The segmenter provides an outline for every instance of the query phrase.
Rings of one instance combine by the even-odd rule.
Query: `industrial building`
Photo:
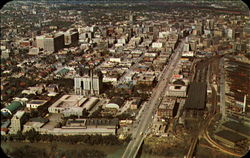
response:
[[[223,122],[222,127],[223,129],[231,131],[236,133],[249,139],[250,141],[250,127],[246,126],[241,123],[240,123],[233,121],[228,121],[224,123]]]
[[[247,138],[236,133],[229,131],[225,130],[221,130],[223,131],[220,131],[214,134],[216,135],[214,135],[215,139],[216,139],[220,141],[229,147],[233,147],[233,148],[237,146],[237,145],[241,145],[243,143],[247,140]]]
[[[36,130],[42,134],[63,135],[97,135],[95,134],[102,135],[116,135],[116,132],[119,124],[119,120],[117,119],[69,119],[64,126],[58,127],[56,123],[52,124],[51,121],[47,122],[47,120],[36,119],[36,120],[26,123],[24,129],[26,131],[32,129]]]
[[[33,129],[36,131],[39,131],[43,126],[44,125],[49,121],[49,119],[40,117],[36,117],[38,118],[33,118],[31,119],[23,125],[23,131],[21,132],[26,132]]]

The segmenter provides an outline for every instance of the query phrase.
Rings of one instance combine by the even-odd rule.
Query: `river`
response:
[[[80,144],[74,145],[63,143],[55,142],[57,143],[52,143],[59,149],[63,150],[68,149],[68,150],[77,149],[77,150],[92,149],[99,150],[103,152],[107,155],[107,158],[121,158],[123,153],[125,150],[126,146],[121,146],[123,145],[117,146],[111,146],[93,145],[86,145]],[[31,145],[35,147],[47,150],[51,150],[50,149],[52,145],[51,143],[39,143],[13,142],[1,142],[1,147],[4,151],[7,150],[11,151],[15,148],[17,148],[21,147],[25,145]],[[164,158],[163,156],[149,155],[151,154],[142,153],[141,158]]]

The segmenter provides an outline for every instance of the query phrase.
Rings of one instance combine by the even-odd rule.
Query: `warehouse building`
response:
[[[66,123],[65,125],[60,128],[55,126],[51,128],[45,127],[48,125],[44,125],[41,129],[35,129],[41,133],[45,134],[62,135],[66,135],[64,136],[71,135],[116,135],[117,129],[119,124],[119,120],[117,119],[106,119],[100,118],[102,119],[69,119]],[[49,123],[50,122],[46,123],[49,124]]]
[[[221,130],[223,131],[220,131],[214,134],[216,135],[214,136],[215,138],[216,139],[220,141],[229,147],[235,148],[233,147],[240,146],[242,144],[244,144],[247,140],[247,138],[240,135],[236,133],[229,131],[225,130]]]
[[[249,139],[250,141],[250,127],[248,127],[244,125],[241,123],[240,123],[233,121],[230,121],[223,123],[222,126],[223,129],[231,131],[236,133]]]
[[[171,118],[175,117],[176,113],[177,115],[178,105],[176,103],[176,99],[174,98],[167,97],[163,98],[163,99],[157,111],[157,116],[161,117],[162,118]]]

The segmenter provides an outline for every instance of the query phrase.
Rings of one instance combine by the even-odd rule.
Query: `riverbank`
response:
[[[11,152],[17,149],[18,148],[24,147],[25,145],[29,145],[35,148],[37,148],[47,151],[45,152],[49,152],[53,149],[54,150],[70,151],[71,150],[81,151],[88,150],[88,151],[95,150],[105,153],[106,156],[107,154],[107,158],[112,158],[114,154],[115,155],[119,155],[120,153],[122,154],[126,146],[124,145],[109,145],[111,146],[105,145],[95,145],[77,144],[71,144],[56,142],[49,143],[39,142],[34,143],[22,142],[1,142],[1,147],[5,153],[6,151]]]
[[[6,150],[11,151],[16,150],[14,149],[20,148],[26,145],[30,145],[33,147],[45,150],[49,152],[53,146],[54,149],[55,147],[59,150],[65,150],[63,151],[73,150],[77,150],[81,151],[88,150],[97,150],[102,152],[105,153],[106,157],[107,158],[118,158],[122,157],[123,152],[125,151],[126,145],[115,145],[111,146],[105,145],[94,145],[74,144],[70,144],[58,142],[46,143],[39,142],[34,143],[24,142],[1,142],[1,147],[6,153]],[[164,158],[166,157],[153,155],[147,153],[142,153],[141,158]]]

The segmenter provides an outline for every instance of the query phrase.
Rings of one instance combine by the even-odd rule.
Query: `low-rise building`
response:
[[[30,101],[26,104],[26,107],[29,109],[35,109],[39,107],[39,106],[43,106],[47,101],[48,100],[32,100]]]
[[[48,108],[48,111],[51,113],[61,113],[65,115],[63,116],[69,116],[73,115],[78,116],[82,116],[84,109],[86,110],[90,110],[96,105],[99,100],[99,99],[94,97],[88,98],[82,97],[84,96],[74,95],[64,95]]]
[[[23,131],[21,132],[26,132],[33,129],[36,131],[40,131],[40,130],[49,120],[50,119],[39,117],[35,118],[33,118],[31,119],[23,125]]]
[[[176,99],[174,98],[165,97],[165,99],[164,97],[157,111],[157,115],[160,117],[165,118],[163,117],[167,118],[171,118],[175,117],[175,116],[177,113],[178,109],[178,105],[176,103]]]
[[[72,120],[74,119],[69,119],[64,126],[60,127],[62,128],[57,127],[50,129],[45,130],[47,131],[42,131],[43,133],[46,132],[47,134],[60,135],[98,135],[116,135],[116,132],[119,124],[119,120],[117,119],[78,119]]]
[[[142,101],[141,98],[135,98],[132,102],[130,106],[130,109],[134,110],[132,109],[139,109],[137,108],[141,105]]]
[[[168,96],[182,97],[186,97],[187,90],[187,86],[184,84],[186,83],[179,79],[175,81],[168,87],[166,94]]]
[[[10,133],[15,134],[19,131],[23,130],[22,129],[22,124],[24,123],[25,119],[25,111],[19,111],[14,115],[13,116],[11,120],[11,124]]]

